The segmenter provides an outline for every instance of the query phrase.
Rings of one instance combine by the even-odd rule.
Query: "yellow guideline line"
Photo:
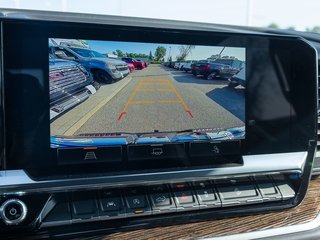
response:
[[[161,89],[157,89],[157,91],[164,92],[171,92],[174,91],[170,88],[167,89],[165,88]]]
[[[118,118],[118,122],[126,113],[126,111],[129,105],[134,104],[152,104],[157,102],[160,103],[181,103],[185,109],[185,111],[189,114],[191,118],[193,117],[191,112],[182,98],[170,80],[161,80],[161,82],[157,81],[147,81],[147,79],[142,79],[144,80],[140,80],[140,81],[127,101],[123,110]],[[134,97],[138,91],[153,92],[157,91],[162,92],[168,91],[169,92],[174,92],[178,99],[173,99],[153,100],[133,100]],[[143,85],[157,85],[155,84],[162,85],[167,85],[171,88],[139,88]]]
[[[142,84],[147,85],[167,85],[167,83],[165,82],[145,82]]]
[[[126,110],[128,107],[130,103],[131,100],[132,102],[133,97],[134,97],[141,86],[144,80],[142,79],[137,86],[127,101],[123,110],[122,111],[122,112],[126,112]]]
[[[144,79],[146,83],[147,82],[158,82],[156,81],[162,82],[166,82],[166,80],[164,79]]]
[[[181,103],[184,107],[186,111],[190,111],[186,104],[179,93],[178,93],[176,89],[171,82],[172,81],[167,80],[168,85],[170,85],[172,89],[173,90],[180,101]]]
[[[132,104],[150,104],[155,103],[155,101],[143,100],[131,100],[130,102],[129,100],[129,105]]]
[[[156,89],[150,88],[141,88],[137,91],[142,92],[152,92],[156,91]]]
[[[178,103],[182,102],[178,99],[173,100],[167,99],[169,100],[160,100],[157,102],[164,103]]]
[[[154,92],[158,91],[159,92],[171,92],[174,91],[170,88],[157,88],[159,89],[151,88],[141,88],[137,91],[142,92]]]

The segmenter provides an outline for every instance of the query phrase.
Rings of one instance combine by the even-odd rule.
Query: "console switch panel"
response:
[[[232,206],[250,204],[259,203],[263,201],[261,196],[259,192],[256,188],[253,182],[248,178],[234,178],[232,179],[228,179],[216,180],[215,183],[216,183],[219,194],[222,204],[222,206]]]

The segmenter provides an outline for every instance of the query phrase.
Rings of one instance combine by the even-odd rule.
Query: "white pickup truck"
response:
[[[186,72],[191,71],[191,66],[192,64],[198,62],[194,60],[189,60],[185,62],[184,63],[182,67],[182,71],[183,70]]]

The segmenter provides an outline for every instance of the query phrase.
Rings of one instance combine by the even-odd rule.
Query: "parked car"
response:
[[[134,65],[131,63],[127,63],[128,67],[131,73],[135,68]]]
[[[146,66],[146,65],[143,61],[139,61],[133,58],[123,57],[122,56],[121,60],[127,63],[130,63],[134,65],[135,69],[141,70],[145,68]]]
[[[245,87],[246,83],[245,68],[245,64],[243,64],[242,68],[237,74],[232,77],[231,78],[229,84],[230,87],[236,87],[240,85],[244,87]]]
[[[179,69],[178,68],[180,64],[180,61],[175,61],[177,62],[174,62],[173,68],[175,69]]]
[[[146,61],[142,59],[134,59],[139,62],[144,62],[145,66],[146,67],[150,64]]]
[[[175,62],[173,61],[172,61],[168,63],[168,67],[173,68],[174,68],[174,66]]]
[[[123,78],[130,73],[128,66],[125,62],[115,59],[108,58],[104,55],[90,49],[80,48],[61,46],[50,46],[51,52],[56,58],[75,61],[81,63],[87,70],[93,74],[94,80],[105,83],[111,83],[115,81]]]
[[[183,61],[179,63],[177,67],[178,70],[183,70],[184,65],[188,62],[185,61]]]
[[[78,104],[85,100],[92,94],[96,92],[96,90],[93,86],[93,80],[92,76],[81,64],[71,61],[61,60],[49,57],[49,83],[50,105],[50,118],[51,120],[55,118],[59,115]]]
[[[193,60],[189,60],[187,61],[183,64],[182,69],[183,70],[186,72],[191,71],[191,68],[192,64],[196,63],[198,61]]]
[[[230,79],[231,77],[239,72],[243,64],[243,62],[239,60],[235,59],[218,59],[214,61],[210,60],[206,62],[199,62],[195,64],[192,65],[192,74],[196,76],[198,75],[202,75],[205,79],[213,79],[217,77],[223,78],[226,79]]]

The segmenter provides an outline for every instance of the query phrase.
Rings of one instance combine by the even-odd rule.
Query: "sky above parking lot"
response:
[[[166,52],[165,61],[171,56],[174,61],[180,52],[180,45],[170,44],[142,43],[126,42],[104,41],[87,41],[91,49],[95,50],[101,53],[111,53],[118,49],[125,53],[141,53],[149,55],[150,50],[154,56],[155,51],[158,46],[162,46],[166,48]],[[245,61],[245,49],[243,48],[226,47],[224,50],[223,47],[207,46],[196,46],[187,57],[186,60],[200,60],[209,58],[211,55],[218,54],[222,51],[222,56],[233,56],[241,60]]]
[[[293,26],[298,30],[304,30],[308,27],[312,27],[316,25],[320,25],[320,17],[319,13],[320,5],[320,0],[306,0],[302,1],[294,0],[205,0],[196,1],[176,0],[163,0],[159,1],[141,0],[110,0],[106,1],[98,0],[83,1],[79,0],[0,0],[0,8],[8,8],[31,9],[59,11],[76,12],[112,15],[129,16],[190,21],[216,23],[236,25],[262,26],[267,26],[271,23],[276,23],[282,28]]]

